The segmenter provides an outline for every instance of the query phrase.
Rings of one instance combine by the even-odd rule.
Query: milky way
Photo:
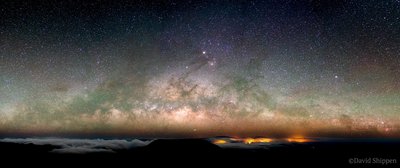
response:
[[[161,137],[197,137],[221,135],[240,136],[400,136],[400,2],[395,0],[381,1],[253,1],[133,1],[85,1],[75,3],[59,1],[46,3],[9,1],[0,1],[0,132],[7,134],[81,134],[122,135]]]

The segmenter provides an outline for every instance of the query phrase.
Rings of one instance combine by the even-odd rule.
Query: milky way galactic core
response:
[[[0,134],[77,135],[122,135],[150,137],[203,137],[220,135],[246,137],[260,136],[271,137],[358,137],[400,137],[400,2],[395,0],[377,1],[318,1],[261,1],[255,0],[219,1],[81,1],[74,3],[61,1],[37,2],[4,0],[0,5]]]

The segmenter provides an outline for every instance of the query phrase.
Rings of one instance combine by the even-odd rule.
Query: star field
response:
[[[0,2],[0,127],[0,132],[7,133],[73,134],[77,133],[149,136],[181,136],[190,137],[219,135],[244,136],[268,135],[273,136],[299,135],[306,136],[400,136],[400,3],[394,0],[382,1],[265,1],[132,1],[101,1],[51,1],[47,3],[11,1]]]

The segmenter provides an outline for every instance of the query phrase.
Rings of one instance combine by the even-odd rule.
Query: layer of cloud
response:
[[[4,142],[24,144],[45,145],[51,145],[59,147],[51,151],[55,153],[68,153],[75,154],[86,153],[105,152],[112,153],[118,150],[125,150],[148,145],[152,141],[144,141],[136,139],[130,141],[126,140],[115,140],[93,139],[78,139],[56,138],[6,138],[0,140],[0,142]]]

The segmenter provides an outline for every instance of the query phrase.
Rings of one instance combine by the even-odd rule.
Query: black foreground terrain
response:
[[[50,151],[59,147],[51,145],[42,145],[7,143],[0,143],[2,163],[10,163],[14,165],[50,166],[54,167],[65,166],[85,166],[83,165],[106,167],[137,167],[137,165],[182,165],[186,167],[199,166],[213,166],[217,165],[228,166],[237,166],[242,165],[253,166],[257,165],[263,167],[292,166],[310,166],[317,167],[321,166],[326,167],[338,166],[343,167],[400,167],[400,141],[332,141],[301,143],[293,143],[277,145],[272,146],[266,149],[260,148],[222,148],[204,139],[160,139],[152,141],[148,146],[124,150],[119,150],[114,153],[65,154],[51,153]],[[398,163],[386,163],[387,161],[396,162]],[[364,159],[366,163],[358,163],[363,161]]]

